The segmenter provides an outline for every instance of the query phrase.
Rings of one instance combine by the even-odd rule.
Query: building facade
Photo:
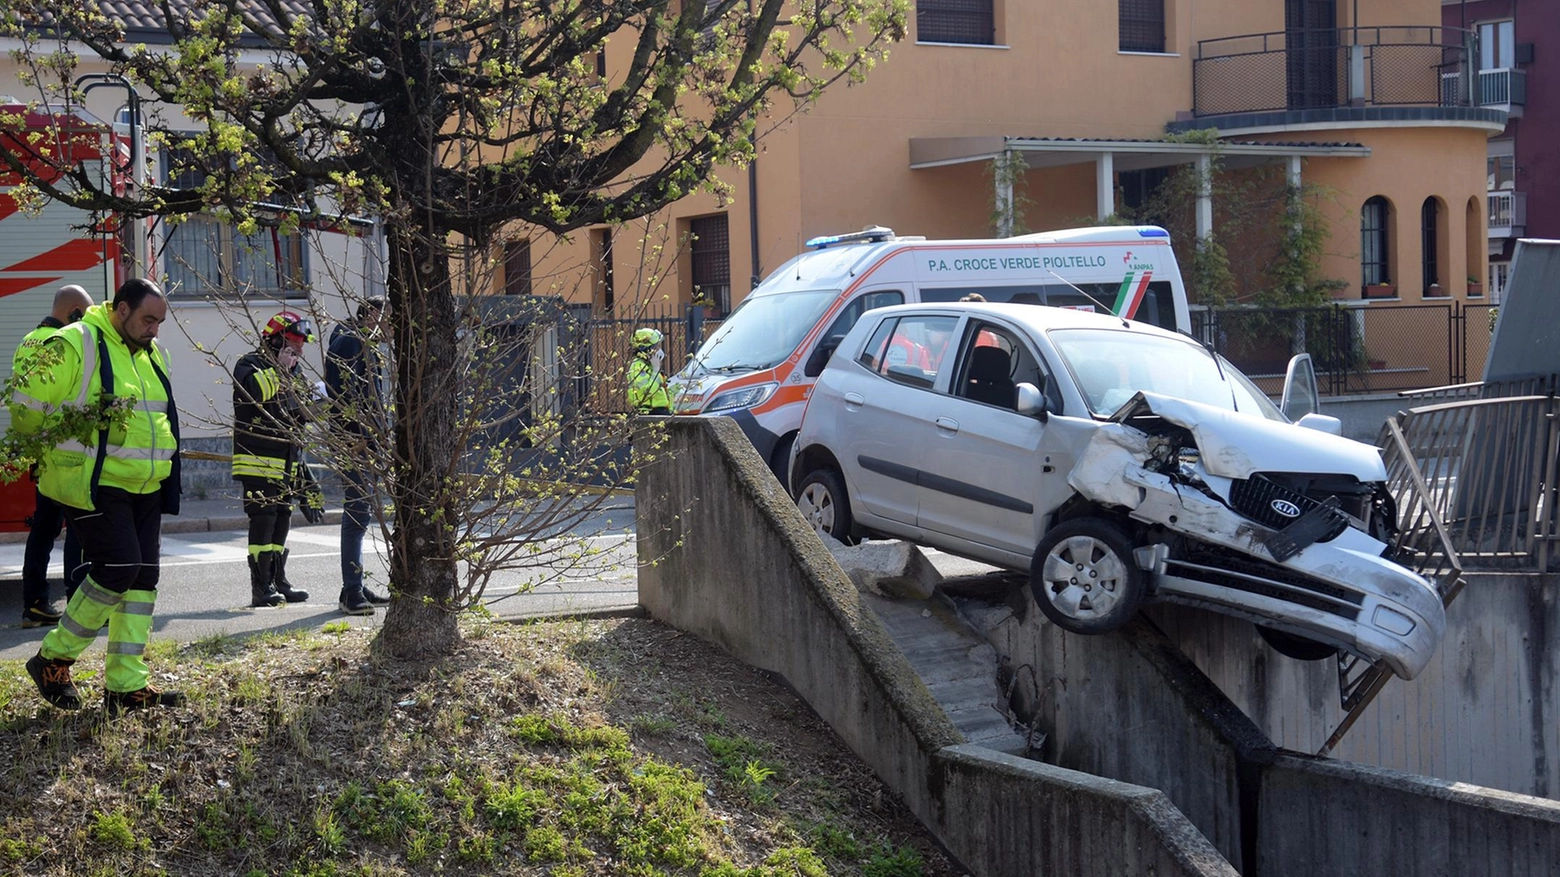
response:
[[[1490,266],[1485,281],[1491,301],[1498,303],[1507,278],[1516,241],[1519,237],[1560,238],[1560,155],[1552,146],[1560,132],[1560,62],[1552,54],[1560,50],[1560,4],[1517,0],[1442,0],[1442,25],[1469,30],[1478,40],[1474,62],[1478,100],[1509,111],[1507,125],[1487,143],[1488,258]]]
[[[623,302],[652,300],[671,309],[702,299],[719,315],[736,306],[758,279],[799,251],[808,238],[879,225],[932,238],[981,238],[1144,217],[1151,195],[1177,172],[1200,170],[1200,190],[1172,200],[1165,221],[1187,253],[1199,236],[1222,242],[1237,278],[1236,300],[1248,299],[1265,255],[1252,242],[1257,217],[1283,211],[1273,187],[1302,186],[1324,230],[1318,270],[1334,298],[1357,304],[1483,301],[1487,261],[1488,188],[1482,176],[1488,140],[1507,126],[1506,105],[1485,105],[1474,85],[1474,35],[1445,23],[1439,0],[1084,0],[1041,4],[1002,0],[918,0],[908,38],[858,86],[838,87],[764,139],[753,167],[719,172],[732,194],[728,204],[706,194],[684,199],[646,225],[596,229],[565,244],[515,229],[500,262],[524,266],[524,281],[505,279],[505,292],[555,293],[621,313]],[[638,281],[646,236],[672,243],[671,272],[648,294]],[[606,70],[624,60],[609,43]]]

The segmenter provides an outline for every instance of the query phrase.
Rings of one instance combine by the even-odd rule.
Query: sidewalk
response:
[[[243,511],[241,498],[235,496],[221,496],[202,499],[182,498],[179,516],[164,515],[161,532],[169,534],[247,530],[248,520]],[[342,512],[340,500],[327,497],[324,524],[339,524]],[[0,544],[22,543],[27,540],[28,532],[0,532]],[[295,511],[291,522],[294,527],[309,526],[301,514]]]

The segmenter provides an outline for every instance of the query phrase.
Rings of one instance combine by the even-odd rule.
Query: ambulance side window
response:
[[[821,336],[823,340],[843,338],[866,311],[904,303],[904,294],[896,290],[880,290],[869,292],[853,300],[841,311],[825,333]]]

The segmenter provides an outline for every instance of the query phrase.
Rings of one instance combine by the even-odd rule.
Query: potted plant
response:
[[[1367,284],[1363,286],[1362,290],[1364,298],[1395,298],[1397,293],[1395,284],[1385,283],[1378,284]]]
[[[1482,297],[1484,289],[1482,282],[1472,275],[1467,276],[1467,293],[1468,297]]]

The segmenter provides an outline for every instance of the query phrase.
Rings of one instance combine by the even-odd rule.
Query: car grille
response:
[[[1249,479],[1233,481],[1230,492],[1231,506],[1240,514],[1274,530],[1283,530],[1301,516],[1321,504],[1317,501],[1299,492],[1277,484],[1259,474]],[[1341,521],[1316,541],[1325,542],[1337,538],[1348,526],[1346,519]],[[1298,511],[1295,515],[1286,515],[1277,510],[1277,506],[1286,504]]]

